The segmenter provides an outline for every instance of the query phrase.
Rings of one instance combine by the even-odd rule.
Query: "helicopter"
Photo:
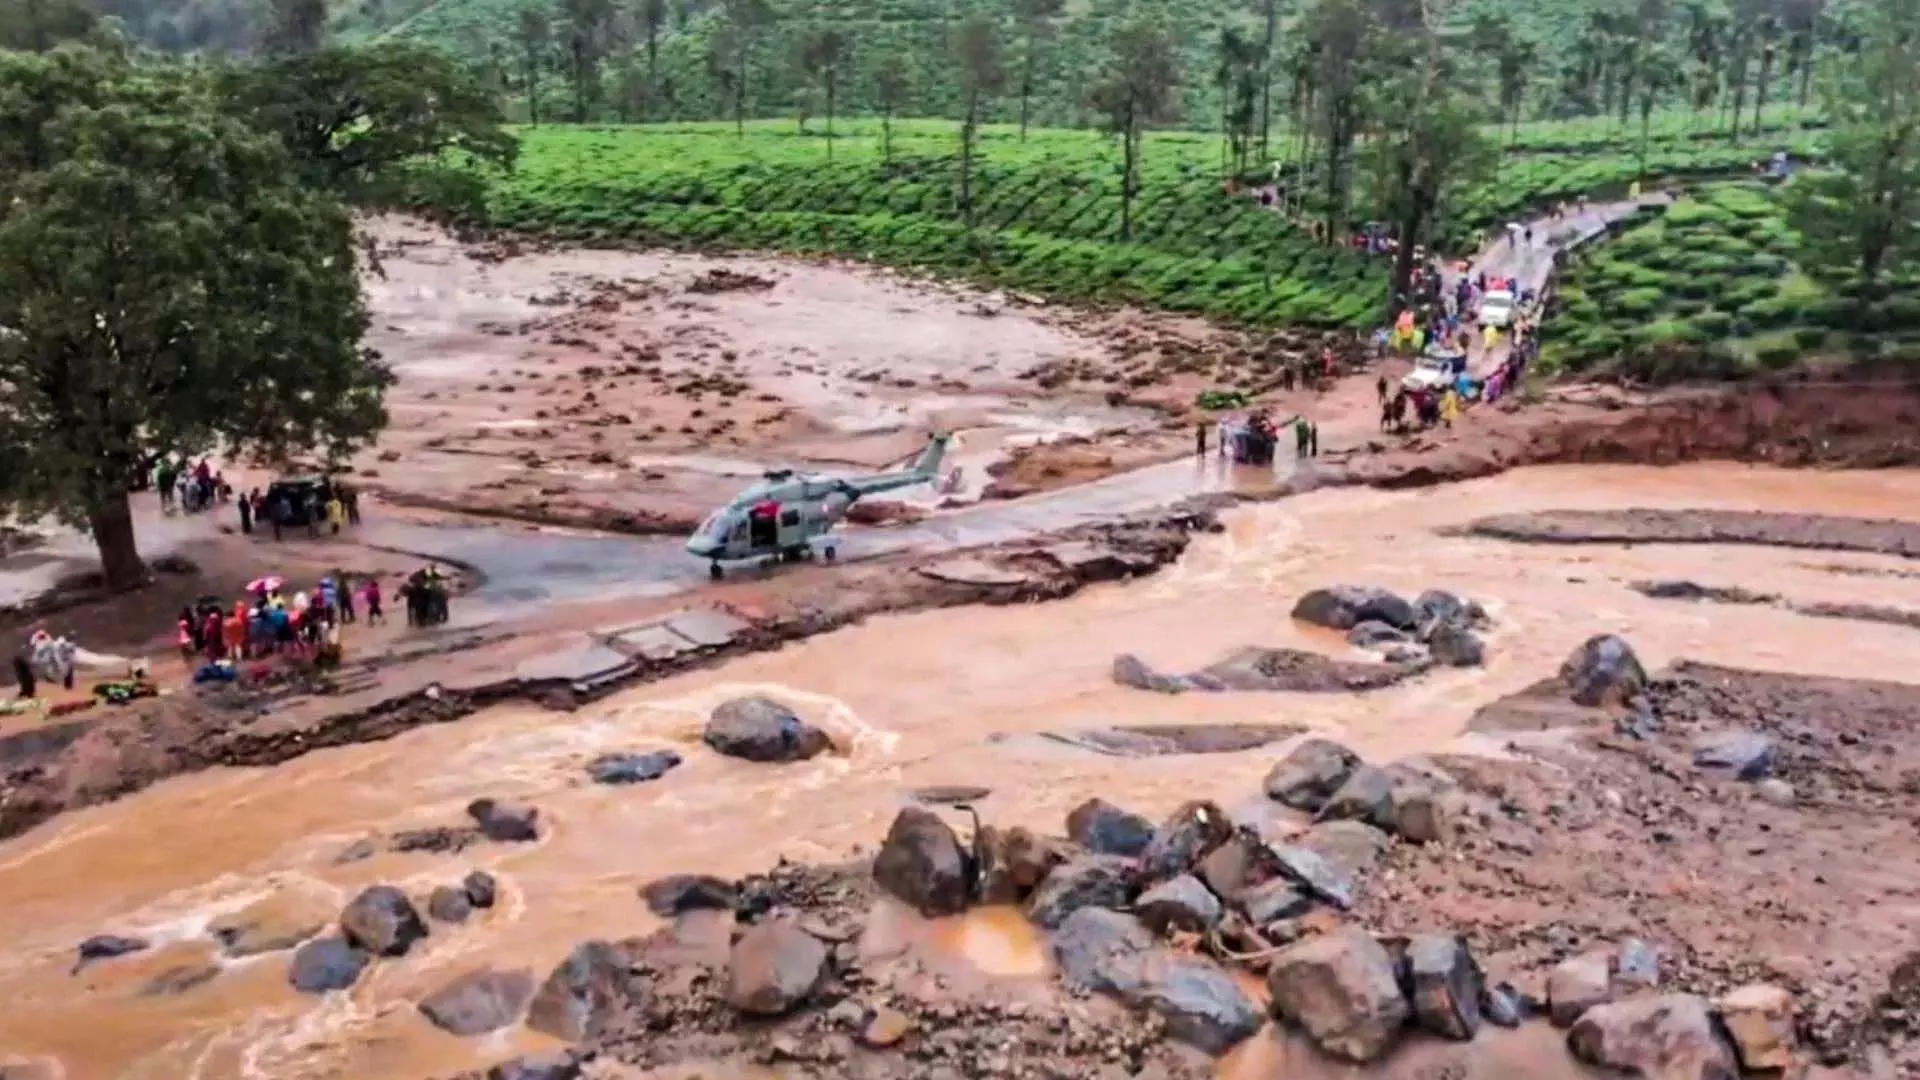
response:
[[[787,562],[810,556],[816,547],[827,562],[836,560],[838,540],[830,533],[860,497],[934,481],[952,435],[941,432],[932,436],[925,450],[908,470],[851,478],[799,472],[789,469],[772,470],[706,519],[687,541],[686,550],[693,555],[711,560],[710,576],[717,581],[723,577],[722,563],[774,557]]]

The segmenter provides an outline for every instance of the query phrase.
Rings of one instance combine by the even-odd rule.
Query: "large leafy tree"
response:
[[[471,169],[435,168],[450,151],[500,166],[512,165],[518,142],[501,127],[500,102],[476,75],[443,52],[397,41],[360,48],[330,47],[229,69],[221,76],[221,90],[228,108],[258,129],[278,135],[304,179],[354,202],[376,202],[401,197],[403,185],[430,170],[442,199],[462,198],[473,204],[480,196],[481,180]]]
[[[1121,240],[1131,240],[1134,203],[1139,190],[1140,159],[1146,128],[1173,118],[1174,92],[1179,85],[1178,46],[1168,28],[1152,20],[1139,19],[1126,23],[1115,33],[1106,72],[1091,94],[1092,103],[1105,119],[1107,130],[1122,138]]]
[[[99,18],[92,5],[82,0],[4,0],[0,5],[0,49],[27,50],[44,53],[63,41],[84,39],[94,31]]]
[[[1795,179],[1788,192],[1792,219],[1802,238],[1801,265],[1817,277],[1853,288],[1863,308],[1876,301],[1886,275],[1920,260],[1920,0],[1879,0],[1867,14],[1860,54],[1829,68],[1826,105],[1833,122],[1829,148],[1830,167]]]
[[[129,588],[144,579],[126,494],[129,479],[158,454],[212,447],[280,456],[313,448],[344,450],[374,433],[384,421],[381,399],[389,374],[359,342],[366,323],[356,272],[352,221],[336,197],[305,184],[279,142],[219,109],[199,78],[180,68],[139,69],[89,51],[63,50],[48,56],[0,54],[0,452],[0,501],[17,512],[54,515],[92,531],[110,587]]]

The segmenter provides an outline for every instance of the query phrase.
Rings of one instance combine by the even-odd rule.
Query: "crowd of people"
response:
[[[306,484],[275,484],[265,491],[255,488],[238,501],[241,533],[251,535],[257,527],[270,528],[276,541],[282,540],[287,529],[304,526],[310,538],[318,538],[323,526],[333,535],[338,535],[343,528],[360,524],[361,518],[357,491],[345,482],[328,477]]]
[[[234,490],[221,473],[213,468],[209,460],[203,457],[197,464],[190,465],[184,454],[169,460],[163,457],[155,466],[153,480],[163,513],[170,516],[176,512],[192,515],[233,499]]]
[[[1532,314],[1539,299],[1532,289],[1522,289],[1513,277],[1462,274],[1451,291],[1429,291],[1423,304],[1403,310],[1392,332],[1382,329],[1375,342],[1382,352],[1397,347],[1419,354],[1429,341],[1460,363],[1452,379],[1444,383],[1392,386],[1383,374],[1376,382],[1382,432],[1405,433],[1413,424],[1424,430],[1437,425],[1451,428],[1466,405],[1475,402],[1495,403],[1519,385],[1538,354],[1537,324]],[[1500,326],[1486,326],[1481,330],[1484,354],[1491,354],[1504,342],[1509,348],[1493,371],[1478,376],[1467,370],[1465,360],[1472,350],[1475,325],[1469,314],[1478,308],[1489,292],[1503,292],[1515,298],[1514,313],[1504,334]]]
[[[283,579],[270,576],[250,583],[246,596],[229,607],[212,595],[180,610],[176,620],[176,646],[197,682],[231,681],[238,677],[238,662],[284,657],[325,669],[338,666],[344,657],[343,628],[364,621],[367,626],[384,625],[386,596],[378,576],[368,575],[357,580],[342,569],[323,577],[312,590],[288,590]],[[406,603],[408,626],[435,626],[448,620],[448,580],[437,567],[429,566],[413,572],[398,591]]]

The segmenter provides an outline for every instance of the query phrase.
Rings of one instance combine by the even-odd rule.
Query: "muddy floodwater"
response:
[[[1437,534],[1435,529],[1489,514],[1564,508],[1723,507],[1898,518],[1920,508],[1920,472],[1791,473],[1705,464],[1667,469],[1549,467],[1423,492],[1328,491],[1233,512],[1224,534],[1199,538],[1181,562],[1147,581],[1096,587],[1059,604],[940,611],[879,619],[789,648],[629,691],[571,714],[511,707],[380,743],[321,751],[273,769],[219,771],[168,781],[115,804],[70,814],[0,847],[0,1051],[61,1059],[69,1077],[424,1077],[449,1074],[537,1044],[518,1032],[465,1041],[430,1028],[411,1003],[452,976],[480,964],[547,971],[578,940],[652,928],[635,886],[670,871],[743,874],[785,857],[836,859],[877,840],[909,789],[934,784],[991,787],[979,808],[989,821],[1057,829],[1070,806],[1096,793],[1153,815],[1195,796],[1242,802],[1285,746],[1197,758],[1118,759],[1020,735],[1098,725],[1197,722],[1298,723],[1329,732],[1379,761],[1440,749],[1498,751],[1461,733],[1475,706],[1548,676],[1572,647],[1598,631],[1624,632],[1653,666],[1678,657],[1782,671],[1920,681],[1920,630],[1801,616],[1777,607],[1692,604],[1647,598],[1628,588],[1635,579],[1674,578],[1781,593],[1802,600],[1920,607],[1913,562],[1878,556],[1717,545],[1537,546]],[[1246,644],[1348,652],[1340,639],[1293,625],[1286,613],[1302,590],[1335,582],[1452,589],[1482,602],[1494,617],[1485,669],[1441,671],[1370,695],[1150,695],[1111,682],[1113,655],[1131,651],[1161,670],[1197,669]],[[442,927],[404,959],[379,962],[349,993],[303,999],[288,987],[286,952],[228,962],[214,980],[175,995],[143,992],[167,968],[206,964],[214,920],[268,896],[333,912],[361,885],[392,881],[419,895],[478,866],[500,877],[503,900],[462,927]],[[837,737],[842,753],[789,767],[718,758],[699,745],[700,728],[713,705],[746,692],[778,696]],[[390,854],[337,865],[342,848],[377,832],[457,822],[467,801],[482,795],[534,801],[551,829],[537,845],[477,845],[458,855]],[[1028,978],[1046,970],[1039,946],[1014,921],[985,919],[938,929],[938,939],[997,974]],[[582,764],[603,751],[678,748],[687,761],[660,781],[623,789],[587,784]],[[155,949],[69,974],[76,943],[97,932],[148,936]]]

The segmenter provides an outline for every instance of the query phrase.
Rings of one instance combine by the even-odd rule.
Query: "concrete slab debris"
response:
[[[672,631],[701,647],[716,648],[730,644],[739,635],[749,628],[748,623],[721,610],[708,608],[692,610],[668,617],[667,625]]]
[[[992,566],[976,559],[960,558],[915,568],[921,575],[940,581],[964,585],[988,587],[1005,587],[1023,585],[1030,579],[1021,571]]]
[[[520,680],[535,682],[549,681],[594,682],[605,679],[633,666],[633,661],[627,656],[581,634],[575,643],[547,654],[524,661],[516,669],[515,674]]]

